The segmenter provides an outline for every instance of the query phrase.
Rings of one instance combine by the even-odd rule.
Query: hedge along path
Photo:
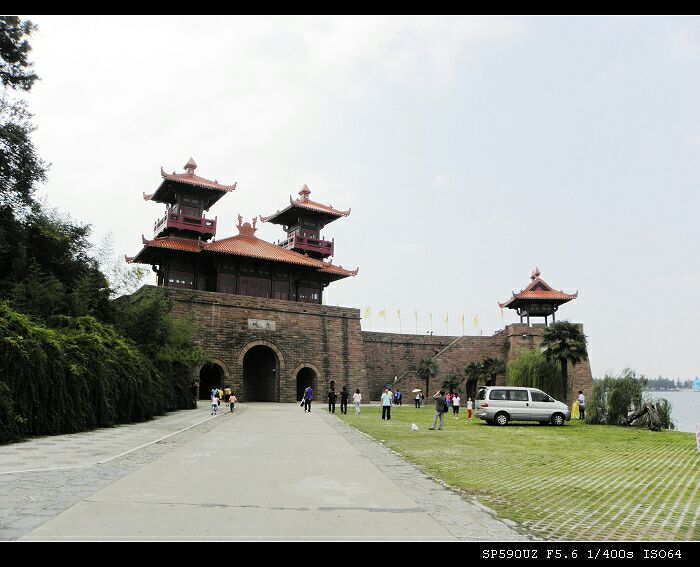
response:
[[[433,476],[473,496],[496,511],[501,517],[516,520],[538,537],[551,540],[675,540],[700,539],[700,530],[697,524],[700,513],[700,455],[696,452],[693,434],[673,432],[652,433],[642,429],[612,426],[593,426],[575,422],[557,428],[514,424],[504,427],[489,427],[480,423],[446,420],[444,432],[410,432],[410,422],[423,423],[432,418],[411,407],[392,413],[392,422],[381,422],[378,408],[364,408],[361,416],[338,416],[351,425],[380,440]]]

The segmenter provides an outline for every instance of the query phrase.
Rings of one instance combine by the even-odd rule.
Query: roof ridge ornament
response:
[[[307,185],[305,183],[298,194],[301,196],[303,201],[307,201],[309,200],[309,196],[311,192]]]
[[[248,237],[254,237],[256,230],[257,217],[254,217],[252,224],[248,222],[243,223],[243,217],[238,213],[238,223],[237,227],[239,231],[239,236]]]
[[[194,161],[192,157],[190,157],[188,161],[183,168],[187,171],[187,174],[193,176],[194,172],[197,167],[197,165],[195,161]]]
[[[536,279],[540,277],[541,273],[538,267],[536,267],[533,271],[530,278],[534,281]]]

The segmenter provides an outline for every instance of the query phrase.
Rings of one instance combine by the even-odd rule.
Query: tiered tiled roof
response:
[[[289,213],[295,208],[299,208],[318,213],[322,216],[329,217],[329,222],[337,218],[349,216],[351,209],[344,211],[334,209],[331,205],[329,206],[310,200],[309,196],[311,192],[307,185],[304,185],[299,192],[300,198],[296,200],[289,196],[290,205],[284,209],[266,217],[260,216],[261,222],[271,222],[277,224],[289,224],[292,217]]]
[[[573,299],[577,298],[578,292],[570,294],[555,290],[540,278],[541,273],[537,267],[532,273],[530,278],[532,281],[526,288],[517,293],[512,292],[512,298],[504,303],[499,302],[499,306],[503,308],[507,307],[513,309],[519,307],[522,302],[541,301],[545,301],[557,304],[563,304]]]
[[[143,194],[144,200],[153,200],[158,202],[173,203],[175,196],[172,184],[184,184],[194,186],[203,190],[202,195],[206,202],[206,208],[207,210],[226,193],[234,191],[236,187],[236,183],[229,185],[220,184],[217,180],[212,181],[194,174],[197,165],[191,157],[183,168],[187,172],[179,174],[174,172],[171,174],[166,173],[161,166],[161,177],[164,179],[154,194]]]
[[[254,236],[256,220],[252,224],[243,222],[239,215],[238,235],[212,242],[168,236],[149,240],[142,237],[144,247],[134,258],[127,258],[127,262],[150,263],[153,249],[163,248],[167,249],[194,253],[207,252],[233,255],[304,266],[317,270],[336,279],[356,275],[360,269],[350,271],[338,266],[312,258],[267,242]]]

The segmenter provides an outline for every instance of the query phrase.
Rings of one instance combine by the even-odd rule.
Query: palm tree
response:
[[[576,324],[566,321],[559,321],[545,328],[541,345],[542,352],[548,360],[559,362],[561,366],[563,389],[566,403],[570,402],[568,380],[568,365],[569,361],[574,367],[578,362],[587,358],[586,337]]]
[[[496,379],[499,374],[504,374],[506,370],[506,365],[503,360],[490,357],[483,359],[481,363],[483,375],[488,379],[488,385],[495,385]]]
[[[425,394],[428,395],[429,391],[429,381],[437,375],[438,371],[438,365],[436,361],[431,357],[427,357],[419,361],[417,372],[418,376],[425,381]]]
[[[476,394],[476,388],[479,381],[483,376],[483,368],[481,362],[474,361],[468,364],[464,369],[467,378],[466,385],[466,393],[467,397],[475,398]]]
[[[462,380],[456,375],[454,374],[448,374],[445,381],[443,382],[442,389],[448,389],[450,394],[453,394],[456,390],[457,392]]]

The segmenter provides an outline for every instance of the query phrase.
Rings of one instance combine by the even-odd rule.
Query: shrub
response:
[[[119,335],[113,328],[90,317],[71,318],[59,317],[51,321],[52,327],[45,326],[11,309],[7,303],[0,301],[0,366],[3,370],[3,385],[0,389],[0,440],[5,443],[20,436],[68,433],[104,426],[149,419],[167,409],[165,386],[155,368],[133,343]]]
[[[522,349],[517,354],[517,358],[506,365],[506,384],[511,386],[534,387],[544,391],[556,399],[563,400],[562,378],[560,365],[553,361],[548,361],[540,351],[527,349]]]
[[[632,369],[624,369],[621,376],[613,376],[607,375],[602,379],[594,380],[592,392],[586,404],[586,422],[594,424],[618,424],[622,418],[626,418],[631,411],[641,408],[643,401],[643,394],[646,384],[645,376],[637,376]]]

